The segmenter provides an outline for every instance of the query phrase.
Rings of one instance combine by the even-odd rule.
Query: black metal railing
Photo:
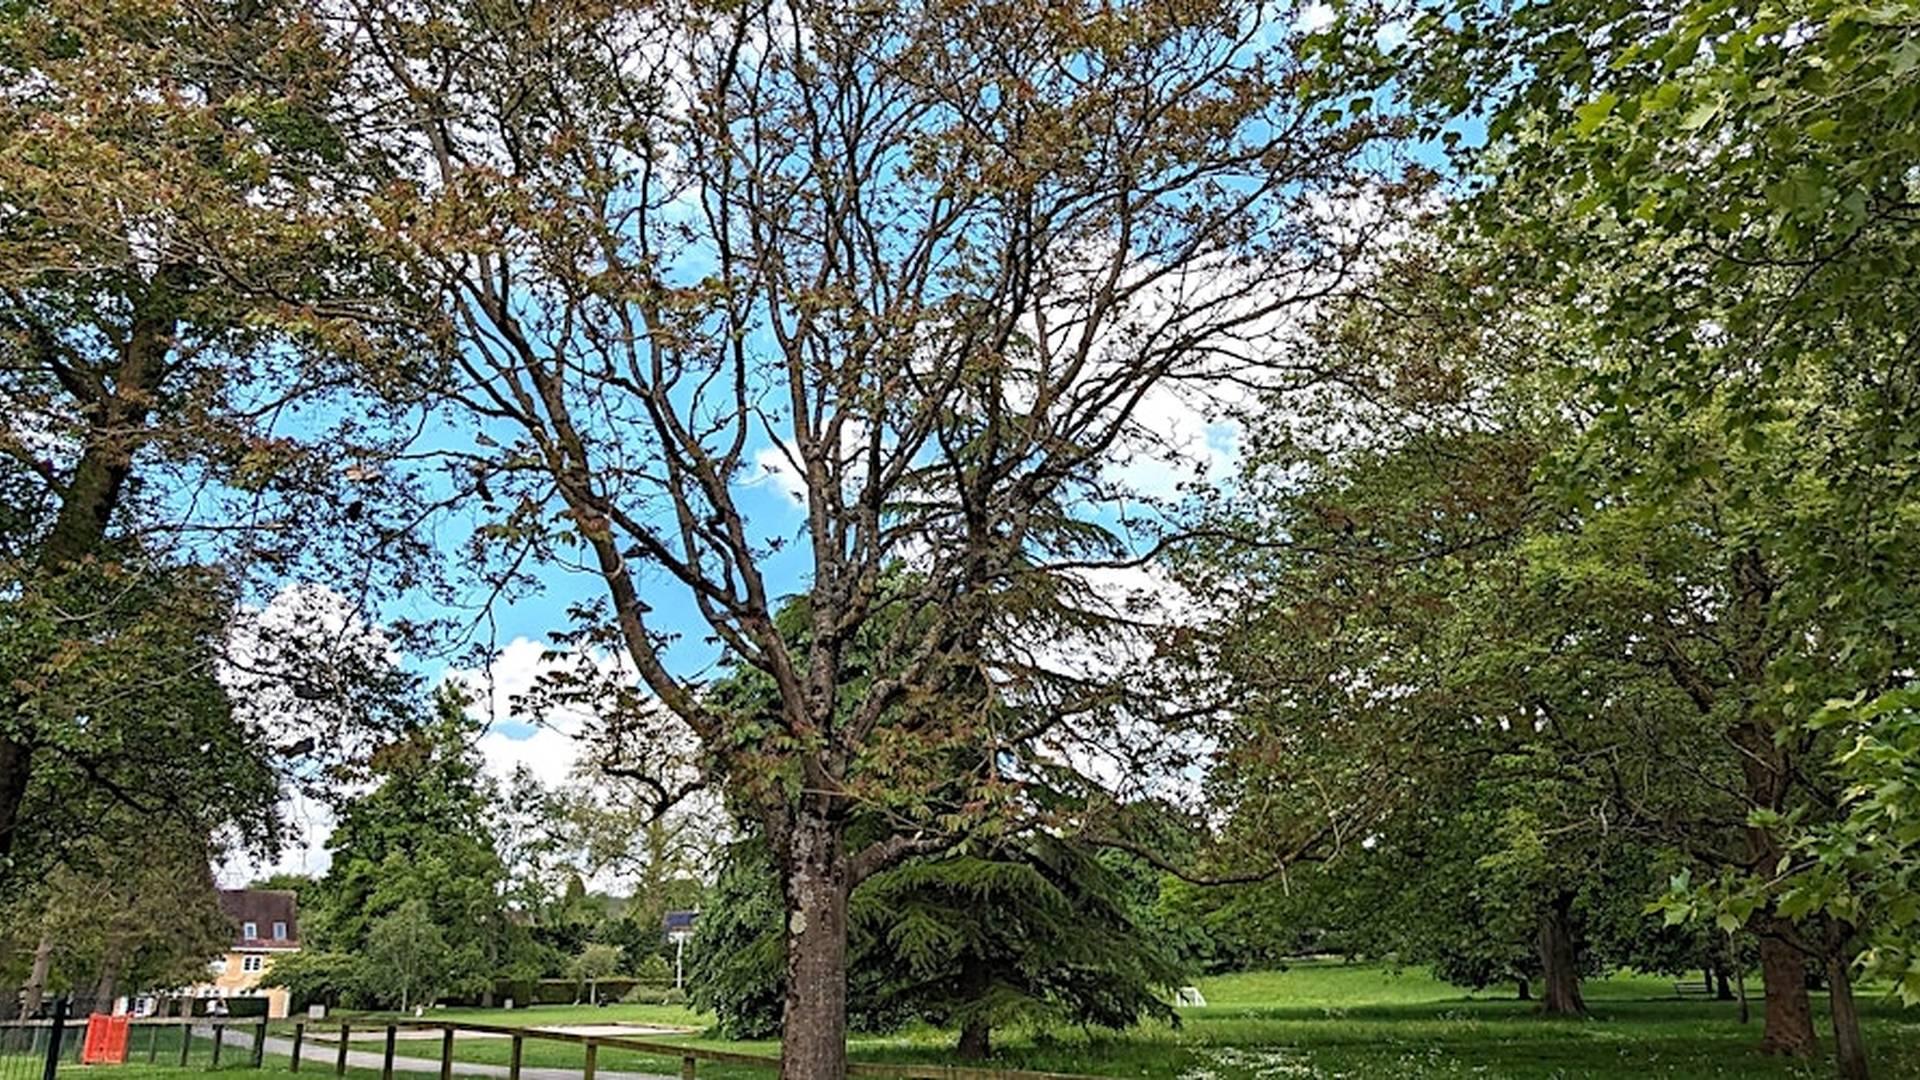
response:
[[[150,1017],[128,1020],[123,1061],[207,1070],[235,1067],[262,1067],[268,1040],[268,1018],[187,1017],[171,1018]],[[44,1018],[0,1021],[0,1080],[55,1080],[62,1068],[82,1063],[91,1015],[72,1012],[72,1002],[59,998],[51,1003]]]

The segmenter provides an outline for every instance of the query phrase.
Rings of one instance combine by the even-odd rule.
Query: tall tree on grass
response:
[[[1142,400],[1187,385],[1259,377],[1283,314],[1339,285],[1368,236],[1347,209],[1381,193],[1364,166],[1394,123],[1325,107],[1303,94],[1289,7],[1234,3],[1050,4],[953,0],[845,5],[541,1],[516,7],[445,0],[408,7],[352,3],[366,97],[405,130],[412,173],[375,204],[391,250],[410,258],[409,276],[440,287],[459,376],[449,394],[486,436],[457,456],[504,508],[489,537],[520,554],[584,560],[606,587],[582,638],[623,652],[638,679],[597,703],[638,741],[669,726],[697,741],[700,762],[763,827],[783,877],[787,966],[782,1070],[791,1078],[844,1073],[847,899],[860,881],[1013,809],[1042,767],[1067,774],[1069,745],[1123,758],[1133,751],[1092,723],[1116,699],[1092,680],[1040,679],[1070,668],[1042,647],[1092,623],[1082,570],[1129,557],[1123,501],[1105,467],[1159,435],[1140,421]],[[671,602],[696,610],[722,651],[772,680],[778,708],[735,715],[704,699],[673,662],[656,610]],[[774,626],[788,545],[811,623],[800,647]],[[802,503],[798,536],[752,512],[769,469]],[[848,646],[877,623],[875,676],[850,690]],[[852,851],[845,826],[857,807],[885,816],[888,834]],[[1137,778],[1159,771],[1138,762],[1105,774]],[[1008,692],[1023,696],[1018,712],[990,707]],[[684,784],[660,780],[663,804]]]
[[[435,959],[433,985],[440,990],[484,990],[509,956],[513,934],[506,915],[508,871],[497,849],[493,825],[496,791],[472,745],[479,727],[464,714],[464,700],[448,690],[437,699],[433,712],[371,758],[372,789],[342,801],[329,845],[332,862],[321,882],[304,898],[307,936],[317,948],[351,954],[367,949],[380,921],[411,905],[420,905],[428,922],[443,933],[444,952]]]
[[[339,61],[301,5],[265,0],[164,0],[160,3],[52,1],[0,9],[0,400],[0,484],[8,508],[0,518],[0,568],[10,624],[32,621],[35,607],[60,606],[65,633],[7,654],[0,714],[0,857],[21,845],[21,807],[43,755],[68,759],[92,738],[113,741],[112,728],[76,729],[38,699],[57,692],[71,647],[116,641],[122,611],[100,599],[145,577],[167,580],[178,563],[219,564],[212,603],[230,610],[242,585],[306,571],[343,584],[414,545],[384,509],[391,486],[381,462],[392,445],[375,398],[345,410],[346,356],[373,350],[395,359],[377,301],[394,282],[365,275],[350,214],[354,187],[343,173],[335,128]],[[167,679],[166,669],[127,670],[124,682]],[[315,731],[311,748],[340,741]]]
[[[372,922],[366,936],[363,955],[359,958],[357,982],[362,993],[377,1003],[405,1010],[417,1005],[431,1005],[455,978],[450,972],[453,952],[424,900],[410,900]]]

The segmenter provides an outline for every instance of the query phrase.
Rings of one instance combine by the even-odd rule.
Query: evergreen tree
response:
[[[1123,1029],[1148,1016],[1177,1021],[1160,994],[1182,980],[1170,941],[1147,926],[1123,861],[1060,838],[1038,835],[1020,839],[968,844],[942,855],[917,858],[868,880],[853,894],[848,1006],[855,1027],[877,1031],[914,1019],[959,1029],[959,1053],[970,1060],[989,1056],[993,1029],[1021,1021]],[[781,914],[776,878],[759,840],[734,845],[692,945],[694,1002],[717,1013],[723,1031],[734,1037],[763,1037],[777,1030],[782,995]]]
[[[513,938],[524,933],[506,918],[506,873],[491,829],[495,791],[472,744],[478,730],[457,694],[447,693],[438,698],[434,714],[372,757],[374,788],[343,803],[329,845],[334,861],[307,901],[310,944],[319,951],[359,955],[368,947],[377,922],[413,903],[444,936],[448,954],[434,988],[483,992],[514,951]]]

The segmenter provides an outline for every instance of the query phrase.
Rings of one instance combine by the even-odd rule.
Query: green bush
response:
[[[626,1004],[669,1005],[685,1005],[688,1000],[687,995],[681,990],[673,987],[642,984],[635,984],[620,1000]]]
[[[634,971],[636,981],[643,984],[670,984],[673,980],[673,973],[670,965],[665,958],[657,954],[650,954],[643,958]]]

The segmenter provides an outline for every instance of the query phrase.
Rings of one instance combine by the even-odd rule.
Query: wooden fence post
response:
[[[150,1026],[149,1050],[147,1059],[149,1064],[157,1062],[158,1044],[158,1034],[163,1025],[155,1024]]]
[[[585,1055],[582,1080],[594,1080],[597,1069],[597,1058],[598,1044],[590,1040],[585,1043]]]
[[[454,1051],[455,1029],[450,1025],[444,1028],[441,1052],[441,1067],[440,1074],[441,1080],[452,1080]]]
[[[336,1075],[344,1076],[347,1070],[348,1054],[351,1027],[350,1023],[342,1022],[340,1030],[340,1039],[337,1052],[336,1063]]]
[[[510,1059],[508,1076],[510,1080],[521,1080],[521,1076],[523,1045],[523,1036],[516,1034],[511,1037]]]
[[[263,1066],[268,1024],[268,1018],[263,1016],[259,1021],[255,1029],[251,1053],[251,1067],[257,1069]]]
[[[181,1036],[179,1058],[178,1063],[181,1068],[188,1066],[193,1027],[192,1019],[190,1014],[178,1028]]]
[[[393,1075],[397,1033],[396,1025],[388,1024],[385,1031],[384,1049],[382,1063],[382,1080],[392,1080]]]
[[[290,1057],[290,1071],[299,1072],[304,1036],[304,1022],[296,1022],[294,1031]]]
[[[681,1074],[682,1080],[694,1080],[696,1072],[697,1060],[694,1056],[683,1056],[681,1064]]]
[[[222,1054],[224,1033],[226,1025],[216,1020],[213,1025],[213,1044],[211,1057],[210,1068],[218,1069]]]

